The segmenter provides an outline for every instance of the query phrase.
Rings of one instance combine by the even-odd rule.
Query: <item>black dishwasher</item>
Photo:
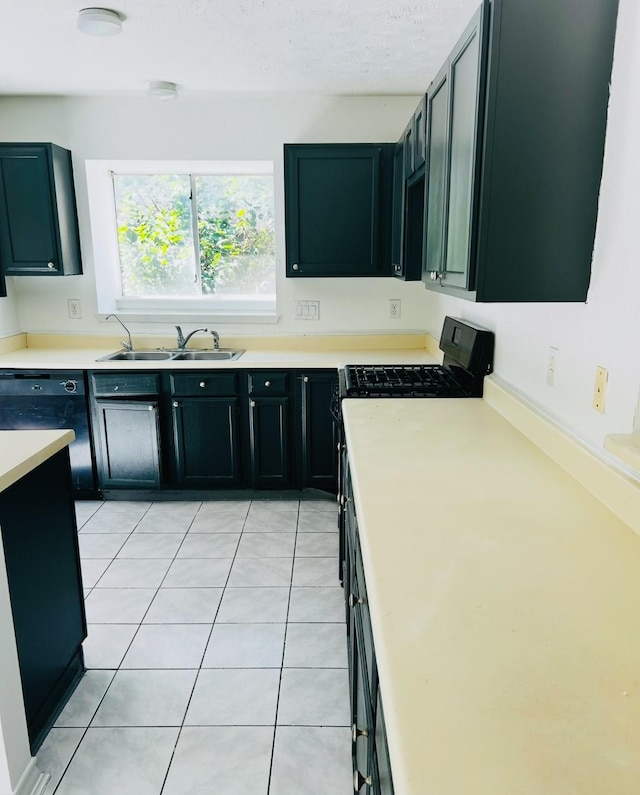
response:
[[[84,371],[59,371],[1,370],[0,375],[0,430],[19,430],[72,429],[77,437],[70,447],[70,453],[73,487],[76,497],[97,497],[96,483],[89,429],[89,416]]]

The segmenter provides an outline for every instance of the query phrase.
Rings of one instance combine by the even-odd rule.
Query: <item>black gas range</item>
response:
[[[346,365],[340,380],[340,398],[447,398],[482,397],[484,377],[493,370],[494,336],[492,332],[462,320],[446,316],[444,322],[439,347],[444,352],[443,365]]]

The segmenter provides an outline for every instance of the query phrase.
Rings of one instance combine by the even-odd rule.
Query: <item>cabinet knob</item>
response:
[[[154,410],[154,406],[153,405],[149,405],[148,408],[149,411],[153,411]]]
[[[429,273],[429,277],[431,281],[437,281],[438,277],[438,272],[436,271],[432,271]]]
[[[255,401],[251,400],[249,404],[252,408],[256,406]]]
[[[179,407],[179,405],[178,401],[173,401],[172,404],[173,407],[175,408]]]
[[[352,741],[355,743],[360,736],[368,737],[369,733],[367,729],[359,729],[355,723],[352,726]]]
[[[293,270],[299,270],[299,265],[296,263],[292,265]]]
[[[309,377],[308,376],[304,376],[303,378],[303,382],[306,383],[310,382],[309,381]]]
[[[54,263],[50,261],[47,264],[48,269],[52,270],[56,267]]]
[[[361,597],[357,598],[356,598],[354,594],[350,594],[348,601],[349,607],[353,608],[355,606],[360,604],[360,605],[365,603],[365,599]]]
[[[270,387],[271,386],[271,382],[267,380],[267,381],[264,382],[264,386],[266,387]]]
[[[199,384],[200,387],[203,388],[206,386],[206,382],[204,381],[200,381]]]
[[[373,781],[371,776],[364,777],[357,769],[354,773],[353,779],[354,791],[359,792],[365,784],[371,786]]]

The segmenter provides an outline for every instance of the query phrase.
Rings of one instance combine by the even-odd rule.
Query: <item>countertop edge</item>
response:
[[[23,431],[0,431],[0,492],[4,491],[56,453],[63,449],[75,439],[75,433],[71,430],[61,430],[33,431],[25,430]]]

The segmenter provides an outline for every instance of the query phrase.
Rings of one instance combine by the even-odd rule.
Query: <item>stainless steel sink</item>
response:
[[[210,361],[220,361],[224,360],[231,361],[238,359],[245,351],[243,350],[220,349],[216,350],[201,350],[181,351],[173,355],[173,360],[180,361],[190,360],[195,361],[209,360]]]
[[[189,361],[232,361],[237,359],[246,351],[229,349],[220,349],[216,350],[169,350],[165,351],[161,350],[141,350],[127,351],[121,350],[97,359],[97,361],[154,361],[158,360]]]
[[[141,350],[127,351],[121,350],[97,359],[97,361],[138,361],[161,360],[167,360],[172,358],[174,354],[169,351],[145,351]]]

